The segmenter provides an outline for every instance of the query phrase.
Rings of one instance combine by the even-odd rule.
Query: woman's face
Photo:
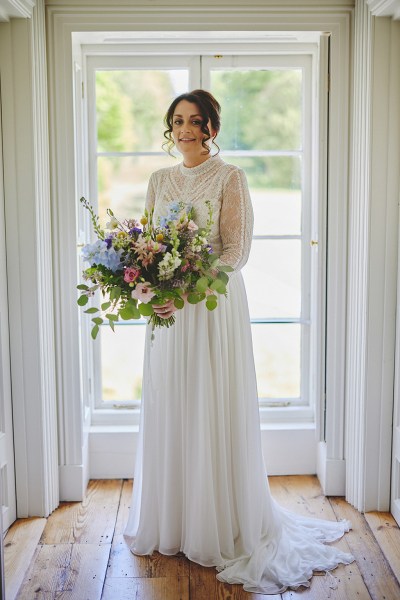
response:
[[[210,155],[206,154],[202,142],[206,136],[201,130],[202,118],[199,109],[197,105],[182,99],[175,108],[172,121],[172,135],[176,146],[183,156],[187,156],[192,158],[197,157],[203,161]],[[210,120],[208,126],[211,136],[210,143],[216,132],[212,130]]]

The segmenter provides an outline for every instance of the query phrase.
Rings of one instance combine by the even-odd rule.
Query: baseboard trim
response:
[[[60,501],[82,501],[84,497],[87,486],[87,479],[85,475],[85,468],[83,464],[78,465],[63,465],[59,466],[60,497]]]
[[[346,463],[345,459],[337,459],[327,458],[327,448],[325,442],[319,442],[317,452],[317,475],[325,496],[345,496],[346,472]]]

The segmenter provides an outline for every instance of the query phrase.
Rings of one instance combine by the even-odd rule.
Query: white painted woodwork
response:
[[[33,9],[35,5],[35,0],[0,0],[0,22],[5,21],[9,21],[10,18],[14,18],[18,17],[23,18],[28,18],[32,16]]]
[[[398,24],[388,18],[372,18],[366,3],[359,1],[356,5],[355,54],[353,112],[354,116],[352,145],[349,235],[349,280],[347,332],[346,441],[347,477],[346,498],[360,510],[389,510],[390,478],[396,312],[397,252],[398,236],[398,174],[399,150],[398,107],[399,100],[398,85],[399,55],[392,50],[399,36]]]
[[[1,100],[1,71],[0,73],[0,279],[3,283],[0,287],[0,498],[1,520],[0,534],[7,529],[16,520],[16,507],[14,457],[13,427],[12,422],[12,400],[10,366],[10,349],[8,304],[7,289],[7,270],[5,236],[4,203],[3,174]]]
[[[392,17],[395,19],[400,19],[400,0],[366,0],[370,11],[372,15],[381,17],[387,16]]]
[[[399,66],[400,48],[400,22],[393,22],[390,27],[391,33],[391,62],[390,73],[391,101],[391,125],[389,132],[388,158],[391,168],[391,177],[388,181],[388,188],[397,201],[397,206],[400,206],[400,175],[398,167],[400,159],[400,116],[398,108],[400,101],[400,70]],[[393,423],[392,473],[391,486],[391,511],[396,520],[400,525],[400,300],[400,217],[398,213],[398,255],[397,304],[395,364],[394,400]]]
[[[295,423],[286,423],[267,426],[262,426],[261,433],[262,448],[268,475],[287,475],[316,473],[316,445],[315,426],[311,423],[302,425]],[[92,426],[89,438],[90,478],[97,479],[132,478],[134,474],[134,467],[136,455],[138,432],[138,426],[123,426]]]
[[[352,3],[345,0],[334,3],[311,2],[307,4],[297,1],[289,3],[255,5],[224,1],[212,5],[212,10],[205,4],[160,0],[156,7],[148,2],[137,3],[121,2],[110,7],[109,3],[101,2],[70,5],[54,0],[47,1],[49,79],[52,162],[52,182],[55,272],[60,275],[55,282],[55,291],[59,412],[62,417],[62,468],[84,469],[82,407],[80,392],[78,313],[74,288],[77,282],[76,239],[77,200],[75,182],[72,56],[72,36],[88,32],[130,32],[162,31],[193,32],[213,37],[219,31],[273,32],[277,35],[292,30],[299,31],[330,32],[332,81],[330,101],[330,122],[327,220],[329,231],[327,254],[327,363],[326,392],[327,428],[325,438],[328,450],[327,458],[342,460],[344,455],[343,413],[344,408],[346,283],[347,189],[348,165],[350,46]]]
[[[0,67],[2,82],[4,181],[9,308],[11,365],[16,472],[16,484],[18,517],[35,516],[47,516],[58,504],[58,469],[54,343],[53,292],[50,215],[46,61],[44,26],[44,0],[39,0],[35,8],[32,19],[11,19],[9,23],[0,24]]]

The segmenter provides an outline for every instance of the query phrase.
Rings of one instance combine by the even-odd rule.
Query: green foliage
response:
[[[183,302],[185,301],[180,298],[176,298],[174,301],[174,304],[177,309],[181,309],[183,308],[185,303]]]
[[[108,70],[96,72],[96,99],[98,142],[98,151],[114,152],[143,150],[144,143],[150,149],[158,150],[162,142],[163,124],[163,119],[169,99],[173,98],[173,90],[168,71],[144,70]]]
[[[87,304],[89,299],[87,295],[85,294],[84,294],[80,296],[77,301],[78,305],[83,306]]]
[[[140,314],[143,316],[150,316],[152,315],[154,311],[152,305],[151,307],[151,304],[140,303],[138,309],[139,307]]]
[[[302,85],[300,68],[291,70],[259,70],[217,71],[212,74],[212,89],[222,106],[222,129],[217,141],[224,150],[301,150],[302,126]],[[293,160],[289,157],[274,157],[274,160],[256,157],[248,160],[249,164],[246,173],[252,187],[290,188],[293,178]]]

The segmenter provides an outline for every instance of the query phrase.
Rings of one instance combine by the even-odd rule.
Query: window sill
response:
[[[287,428],[291,425],[299,426],[301,428],[307,425],[309,429],[315,427],[315,419],[313,409],[309,407],[297,406],[284,408],[260,407],[260,415],[261,429],[278,429]],[[109,408],[111,409],[96,409],[92,410],[91,424],[94,428],[95,426],[116,427],[134,427],[139,425],[140,417],[140,408],[127,409],[123,408],[119,409]]]

